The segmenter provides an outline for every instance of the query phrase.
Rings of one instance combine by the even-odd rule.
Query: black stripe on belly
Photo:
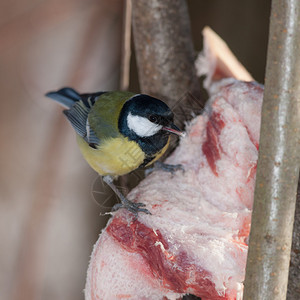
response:
[[[155,159],[155,156],[150,156],[152,157],[146,157],[143,162],[138,168],[142,168],[149,164],[151,161]]]
[[[157,153],[159,153],[165,146],[168,142],[169,138],[169,134],[165,132],[161,131],[159,132],[153,136],[149,137],[139,137],[135,140],[139,145],[144,153],[149,157],[155,157]]]

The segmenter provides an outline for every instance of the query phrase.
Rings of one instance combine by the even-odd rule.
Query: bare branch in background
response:
[[[286,299],[294,214],[295,210],[297,184],[299,173],[299,135],[300,113],[299,109],[300,81],[300,2],[296,0],[289,0],[285,1],[273,0],[272,4],[265,87],[264,101],[262,111],[262,118],[260,148],[256,181],[255,197],[252,220],[245,286],[245,292],[244,299]]]
[[[133,29],[138,68],[139,79],[142,92],[153,95],[166,101],[173,110],[180,99],[180,107],[184,108],[183,114],[180,118],[181,121],[191,118],[192,110],[196,113],[200,111],[201,104],[200,95],[200,86],[196,74],[194,64],[195,54],[191,34],[189,17],[186,2],[181,0],[155,0],[151,1],[143,0],[133,0]]]
[[[295,214],[294,226],[293,233],[293,237],[291,253],[291,258],[289,272],[288,288],[287,295],[287,299],[290,300],[298,299],[300,294],[300,177],[298,183],[297,200]]]
[[[132,1],[130,0],[125,0],[123,30],[122,54],[121,59],[122,59],[121,64],[120,88],[122,90],[128,90],[129,85],[130,73],[130,69],[131,47],[131,37],[132,5]]]

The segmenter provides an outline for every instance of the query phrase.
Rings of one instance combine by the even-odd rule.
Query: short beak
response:
[[[166,126],[162,128],[162,130],[167,131],[171,133],[175,134],[179,136],[183,136],[181,137],[185,136],[185,133],[180,130],[176,125],[172,124],[170,126]]]

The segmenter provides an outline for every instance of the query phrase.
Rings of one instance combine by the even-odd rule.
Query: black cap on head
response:
[[[128,114],[129,112],[133,115],[144,117],[148,119],[152,122],[162,125],[167,125],[174,121],[174,115],[170,108],[162,101],[156,98],[143,94],[139,94],[134,96],[126,102],[123,108],[123,113]]]
[[[122,134],[132,140],[136,141],[147,155],[152,155],[158,152],[167,144],[170,133],[180,135],[181,133],[173,123],[174,115],[170,108],[162,101],[156,98],[142,94],[138,94],[127,100],[122,109],[119,118],[119,129]]]

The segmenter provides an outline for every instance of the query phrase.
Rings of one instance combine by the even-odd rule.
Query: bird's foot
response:
[[[126,209],[135,215],[135,219],[136,218],[138,217],[138,213],[142,212],[147,214],[151,214],[149,210],[143,207],[147,206],[146,205],[142,203],[136,203],[131,201],[124,197],[122,197],[121,199],[120,197],[121,203],[118,203],[113,206],[112,211],[116,211],[121,208],[125,208]]]
[[[112,211],[116,211],[121,208],[124,208],[131,212],[135,215],[135,220],[138,216],[138,212],[143,212],[147,214],[151,214],[149,210],[145,208],[141,208],[146,206],[145,204],[141,203],[136,203],[129,200],[123,195],[113,183],[113,177],[109,176],[103,176],[103,179],[111,188],[114,191],[121,201],[121,203],[115,204],[112,209]]]
[[[156,170],[161,170],[172,174],[173,176],[177,170],[178,172],[179,170],[183,172],[185,171],[182,165],[180,164],[173,165],[169,164],[167,164],[160,162],[155,162],[153,168],[147,169],[145,172],[145,174],[146,176]]]

